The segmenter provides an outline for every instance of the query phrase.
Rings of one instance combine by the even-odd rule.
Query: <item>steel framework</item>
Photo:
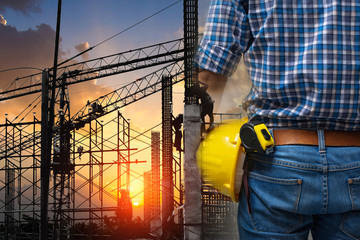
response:
[[[163,232],[168,238],[172,235],[171,228],[174,224],[174,220],[172,214],[174,207],[174,187],[172,171],[173,167],[173,154],[172,131],[172,92],[171,77],[166,77],[166,76],[162,78],[162,212]]]
[[[130,183],[130,176],[136,174],[137,178],[143,177],[130,170],[130,164],[143,161],[131,161],[133,149],[129,143],[136,138],[131,136],[130,122],[117,110],[157,92],[163,89],[162,175],[161,179],[159,163],[152,166],[151,181],[162,185],[163,208],[155,211],[158,216],[162,215],[164,233],[171,237],[172,227],[182,227],[183,219],[182,211],[183,205],[182,166],[181,152],[177,155],[173,153],[171,119],[172,85],[185,79],[185,104],[197,104],[196,96],[189,95],[188,89],[197,82],[192,58],[195,52],[198,39],[197,0],[184,0],[184,39],[179,39],[86,61],[58,67],[55,79],[51,69],[42,73],[18,78],[5,90],[0,93],[0,101],[42,92],[42,117],[40,122],[34,115],[32,121],[24,122],[24,118],[6,119],[5,124],[0,125],[0,213],[0,224],[4,225],[4,239],[39,239],[39,229],[41,210],[40,190],[49,195],[48,208],[48,220],[49,239],[89,239],[109,236],[112,229],[106,229],[105,222],[114,217],[118,223],[131,214],[131,207],[122,200],[121,193],[131,192]],[[87,104],[74,115],[70,115],[70,101],[67,91],[69,85],[159,65],[159,70],[136,80]],[[229,207],[221,204],[224,199],[203,187],[203,231],[211,235],[209,228],[213,222],[213,215],[218,220],[229,212]],[[40,176],[49,174],[44,169],[47,163],[51,173],[47,188],[44,188]],[[110,136],[103,134],[110,129],[116,129],[116,133]],[[105,122],[103,117],[110,114],[114,118]],[[154,204],[159,207],[160,202]],[[47,153],[51,158],[46,158]]]
[[[201,187],[202,215],[202,239],[207,240],[214,240],[212,239],[220,240],[225,239],[234,240],[239,239],[237,231],[237,204],[233,202],[230,198],[220,194],[217,190],[213,189],[209,183],[203,182]],[[214,115],[215,121],[215,125],[221,124],[225,120],[231,118],[241,118],[241,114],[215,113]],[[202,132],[202,138],[206,137],[206,132]]]
[[[67,79],[64,85],[69,85],[83,82],[91,80],[123,73],[140,69],[184,60],[184,39],[179,39],[171,41],[127,51],[107,56],[73,64],[58,68],[58,76],[67,75]],[[15,79],[4,91],[0,92],[0,101],[42,92],[41,83],[42,78],[40,73],[38,73]],[[61,88],[62,84],[57,84],[56,87]]]
[[[133,102],[137,101],[162,89],[161,84],[162,74],[173,75],[171,85],[183,80],[180,75],[182,74],[181,63],[175,63],[164,67],[157,71],[104,96],[88,104],[76,114],[71,122],[67,117],[66,121],[64,112],[67,111],[69,101],[64,98],[68,95],[64,94],[66,86],[59,91],[60,99],[58,116],[54,128],[59,133],[55,133],[53,148],[54,154],[52,166],[54,171],[50,199],[53,209],[48,209],[54,214],[50,216],[52,223],[49,227],[55,239],[65,238],[78,218],[74,214],[78,208],[68,206],[75,204],[74,193],[80,191],[74,187],[74,175],[78,174],[77,165],[75,161],[76,146],[75,135],[71,139],[68,133],[73,130],[72,136],[76,134],[77,130],[81,129],[88,123],[90,127],[94,121],[98,124],[99,118]],[[5,159],[12,157],[21,157],[17,146],[22,146],[22,151],[28,151],[35,146],[39,153],[41,134],[38,129],[34,129],[33,132],[25,137],[18,133],[14,133],[21,140],[12,141],[12,146],[7,146],[7,140],[12,138],[6,135],[2,138],[5,142],[6,147],[3,152]],[[88,219],[91,226],[94,214],[91,209],[95,206],[91,206],[91,195],[88,195],[89,206],[88,208],[89,214]],[[20,123],[7,123],[1,126],[7,129],[10,125],[15,129]],[[88,165],[90,174],[94,166],[99,166],[99,161]],[[32,203],[38,211],[40,207],[40,198]],[[90,128],[89,133],[90,140],[92,135],[98,132]],[[95,110],[91,106],[101,106],[101,112]],[[65,159],[68,167],[62,168],[64,167],[60,159]],[[19,227],[22,221],[20,217],[16,221]],[[62,155],[56,152],[57,148],[61,149]],[[88,184],[89,189],[93,189],[93,184]],[[103,209],[97,208],[102,213],[99,215],[103,216]],[[94,148],[94,144],[89,143],[88,145]],[[33,218],[38,219],[39,213]],[[121,171],[120,164],[117,171]],[[129,173],[129,165],[127,165],[127,170]],[[74,213],[71,218],[69,213]],[[30,123],[22,123],[26,126]],[[100,179],[103,175],[99,173]],[[7,206],[12,205],[10,201]],[[118,133],[122,132],[118,128]],[[104,167],[100,163],[100,168]],[[115,208],[110,208],[111,212]],[[86,211],[82,208],[81,212]],[[97,159],[92,156],[91,159]],[[37,172],[33,175],[39,175]],[[11,224],[10,220],[6,222]],[[37,238],[35,230],[35,239]],[[123,143],[124,140],[118,141]],[[90,175],[90,179],[94,178]],[[118,185],[122,185],[119,181]],[[63,167],[59,168],[60,164]],[[72,160],[70,162],[70,155]],[[10,185],[6,183],[3,185]]]
[[[51,185],[49,192],[50,197],[49,206],[49,227],[54,238],[68,238],[72,226],[85,220],[91,225],[97,227],[93,232],[86,232],[88,236],[99,234],[96,230],[103,229],[104,225],[105,214],[111,214],[117,211],[123,211],[118,197],[122,189],[129,189],[130,179],[130,164],[145,162],[143,161],[130,161],[130,151],[137,150],[130,147],[130,123],[118,112],[116,118],[104,123],[98,120],[89,124],[88,128],[77,132],[73,131],[73,141],[71,157],[75,162],[73,174],[65,175],[70,177],[63,186],[62,192],[58,192],[59,181],[55,173],[50,181]],[[5,239],[33,239],[39,239],[40,195],[40,147],[34,136],[40,123],[34,116],[34,122],[31,126],[27,123],[23,125],[13,124],[7,119],[4,135],[5,139],[5,150],[10,148],[18,154],[5,155],[5,161],[1,161],[0,172],[1,180],[0,196],[6,196],[1,201],[0,211],[5,213],[1,220],[5,225]],[[23,139],[32,138],[34,142],[33,147],[25,150],[21,148]],[[114,135],[104,138],[104,128],[119,129]],[[29,217],[33,221],[31,233],[23,224],[29,224]],[[22,134],[26,130],[30,132],[30,136]],[[112,179],[104,177],[108,172]],[[87,149],[79,151],[80,146]],[[64,214],[67,218],[68,222],[65,222]],[[72,233],[77,235],[85,233]],[[126,167],[121,168],[122,164]],[[88,216],[83,215],[87,212]]]
[[[0,161],[0,178],[1,185],[0,192],[1,200],[0,212],[5,213],[1,217],[1,221],[4,225],[5,229],[4,235],[5,239],[19,239],[25,234],[20,226],[24,225],[24,215],[33,219],[39,219],[40,213],[40,209],[36,203],[39,199],[40,195],[40,156],[39,145],[35,141],[35,133],[41,122],[34,116],[32,124],[29,123],[12,125],[12,122],[6,119],[5,127],[1,131],[5,140],[1,146],[4,150],[3,161]],[[29,235],[30,239],[37,239],[38,229],[36,229],[36,222],[30,227],[32,234]],[[33,145],[29,148],[23,149],[23,142]],[[9,150],[12,154],[7,154]]]

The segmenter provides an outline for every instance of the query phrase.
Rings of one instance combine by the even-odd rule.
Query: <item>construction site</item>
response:
[[[183,38],[176,39],[84,61],[66,61],[58,63],[55,55],[54,65],[32,75],[19,76],[5,89],[1,89],[0,101],[10,105],[12,100],[31,95],[36,99],[25,109],[18,109],[19,113],[15,118],[2,117],[0,124],[0,238],[5,240],[24,239],[184,239],[190,240],[207,239],[238,239],[236,222],[237,206],[231,199],[220,194],[201,180],[195,157],[197,147],[210,126],[208,118],[203,121],[200,116],[202,106],[195,91],[189,90],[198,83],[193,60],[200,38],[198,22],[198,0],[183,0]],[[83,82],[149,69],[148,74],[86,103],[79,111],[70,111],[72,103],[69,87]],[[132,126],[132,116],[125,115],[123,109],[136,102],[145,102],[153,94],[161,94],[161,123],[141,132]],[[184,86],[183,97],[183,112],[173,112],[173,87],[178,84]],[[240,114],[230,114],[214,112],[214,126],[229,118],[241,118]],[[134,200],[136,196],[141,196],[142,214],[135,214],[135,209],[139,203]],[[141,173],[134,167],[147,164],[151,167]],[[143,189],[135,193],[135,181],[142,182]],[[58,23],[60,19],[61,0],[59,0]],[[137,157],[140,152],[146,157]]]

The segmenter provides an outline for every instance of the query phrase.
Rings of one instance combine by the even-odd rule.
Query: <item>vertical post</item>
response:
[[[35,112],[33,117],[34,121],[33,128],[33,133],[32,137],[33,141],[32,143],[33,163],[33,187],[33,191],[32,202],[33,200],[32,208],[32,212],[33,210],[32,216],[34,220],[37,219],[37,215],[35,212],[35,200],[37,196],[37,189],[38,189],[37,185],[38,169],[37,165],[36,148],[36,123],[38,120],[36,119]],[[32,230],[32,234],[34,240],[37,232],[38,233],[39,229],[33,223]]]
[[[58,52],[59,44],[60,28],[60,24],[61,8],[62,0],[58,0],[57,19],[55,42],[54,62],[53,73],[51,88],[50,105],[49,104],[49,75],[47,76],[47,80],[46,87],[44,85],[44,79],[42,85],[42,109],[41,144],[41,188],[41,219],[40,221],[41,229],[40,240],[48,240],[48,205],[49,183],[51,152],[52,134],[54,122],[55,97],[57,74],[57,68]],[[56,192],[54,192],[54,207],[56,203]],[[54,174],[54,184],[56,178]],[[42,120],[46,118],[45,122]],[[46,88],[46,93],[45,92],[44,88]],[[44,144],[43,141],[47,141]]]
[[[150,221],[150,231],[158,236],[162,235],[161,221],[160,194],[160,132],[151,132],[151,177],[152,182],[151,195],[152,199],[151,214],[152,217]]]
[[[120,112],[118,112],[117,121],[117,194],[117,209],[119,210],[120,206],[120,202],[119,195],[120,197],[121,179],[121,165],[120,148]]]
[[[174,196],[173,173],[173,159],[172,128],[171,122],[172,120],[172,111],[171,113],[172,105],[172,81],[171,77],[164,77],[163,75],[162,80],[162,172],[162,214],[163,234],[167,240],[173,233],[174,218],[172,214],[174,207]]]
[[[18,194],[17,192],[18,200],[18,207],[19,211],[18,215],[18,219],[21,221],[22,214],[20,210],[22,209],[22,200],[21,202],[22,194],[22,180],[21,182],[22,176],[22,161],[23,163],[22,154],[22,148],[23,144],[22,142],[23,138],[22,137],[22,126],[20,125],[18,130],[19,132],[19,153],[20,151],[19,160],[18,178]],[[19,236],[17,232],[15,236]]]
[[[96,139],[96,131],[94,131],[92,126],[92,122],[90,122],[89,125],[89,154],[90,152],[89,159],[89,184],[88,197],[89,217],[89,222],[90,226],[93,226],[93,214],[91,210],[92,208],[92,201],[93,183],[93,162],[94,164],[93,158],[94,158],[92,150],[93,146],[92,147],[93,138],[95,137]],[[92,238],[93,240],[93,233],[95,232],[91,228],[88,234],[91,240]],[[93,136],[93,131],[95,136],[94,137]]]
[[[184,52],[185,62],[184,66],[185,70],[185,104],[193,105],[198,103],[196,96],[191,94],[189,90],[197,81],[196,70],[193,63],[193,59],[198,45],[198,0],[184,0],[183,4],[184,12],[184,42],[185,54]]]
[[[99,187],[100,185],[99,197],[101,208],[101,230],[105,229],[104,228],[104,215],[103,217],[104,211],[104,201],[103,197],[104,187],[104,180],[103,176],[104,172],[103,166],[104,160],[104,125],[101,121],[100,123],[101,131],[101,162],[99,168]]]
[[[49,74],[46,69],[42,74],[42,105],[41,110],[42,114],[41,121],[41,192],[40,229],[40,240],[48,240],[48,207],[49,185],[50,163],[51,153],[48,151],[51,150],[51,143],[48,132],[53,129],[49,129]]]
[[[125,121],[127,124],[127,133],[126,133],[124,129],[124,134],[127,134],[127,154],[128,154],[127,159],[126,167],[127,171],[127,175],[126,177],[127,183],[126,188],[129,194],[130,194],[130,120],[129,118],[127,122]],[[125,124],[124,127],[125,129]],[[125,141],[124,142],[125,144]]]
[[[184,114],[184,147],[185,151],[184,160],[184,178],[185,190],[184,195],[185,199],[184,208],[184,236],[185,240],[200,240],[202,233],[201,227],[202,217],[201,194],[201,180],[196,163],[196,151],[200,141],[201,122],[200,119],[200,105],[185,105]]]
[[[189,90],[197,81],[196,70],[193,64],[193,60],[196,50],[198,42],[198,0],[184,0],[184,46],[186,50],[185,53],[185,96],[184,119],[184,171],[185,187],[184,222],[184,236],[185,240],[200,240],[202,235],[201,224],[202,209],[201,206],[201,179],[196,164],[196,158],[195,154],[200,141],[201,130],[200,115],[200,107],[196,96],[191,94]]]

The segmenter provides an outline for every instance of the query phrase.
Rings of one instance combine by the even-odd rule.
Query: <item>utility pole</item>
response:
[[[198,0],[184,0],[184,37],[185,59],[185,96],[184,119],[184,171],[185,187],[184,222],[184,240],[200,240],[202,233],[201,223],[202,221],[201,194],[201,180],[196,163],[196,151],[200,141],[201,132],[200,107],[196,96],[191,94],[189,90],[197,81],[196,69],[193,64],[193,60],[198,44]]]
[[[51,87],[51,94],[49,94],[49,88],[50,84],[49,77],[49,73],[46,69],[42,75],[42,107],[41,130],[41,207],[40,214],[41,212],[40,221],[40,240],[48,240],[48,214],[49,192],[50,165],[51,161],[51,152],[52,136],[54,121],[54,112],[55,98],[57,65],[59,42],[60,28],[60,24],[61,8],[62,0],[58,0],[57,19],[56,33],[55,42],[55,47],[54,62],[52,82]]]
[[[48,113],[49,105],[49,74],[48,70],[44,70],[42,74],[42,104],[41,127],[41,202],[40,230],[40,240],[48,240],[48,203],[49,187],[50,167],[51,153],[47,151],[51,148],[51,143],[48,138],[49,134],[48,133],[50,129],[48,128],[49,116],[49,111]]]

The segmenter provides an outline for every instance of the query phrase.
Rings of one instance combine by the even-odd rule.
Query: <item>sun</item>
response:
[[[139,206],[139,202],[133,202],[134,207],[135,206]]]

